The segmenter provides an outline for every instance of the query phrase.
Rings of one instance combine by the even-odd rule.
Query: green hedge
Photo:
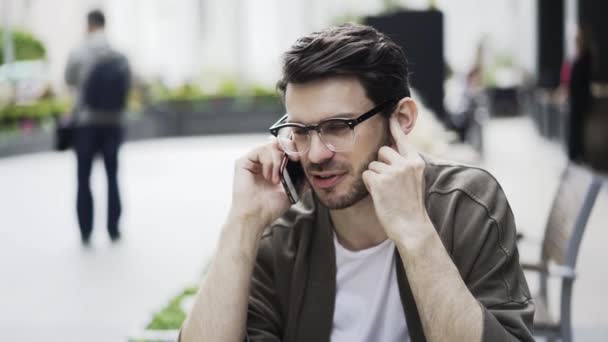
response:
[[[157,101],[175,101],[179,102],[188,101],[203,101],[229,97],[238,98],[240,97],[237,83],[229,79],[221,83],[217,91],[211,93],[207,93],[201,89],[198,85],[191,83],[187,83],[175,88],[169,89],[160,84],[152,84],[149,88],[153,98]],[[275,89],[259,85],[251,85],[242,90],[248,95],[243,97],[249,97],[257,100],[263,102],[275,103],[280,100],[279,95]]]
[[[198,289],[195,287],[185,289],[180,295],[179,295],[170,301],[168,305],[154,316],[152,320],[146,328],[152,330],[175,330],[180,329],[181,326],[186,317],[186,313],[181,309],[181,303],[183,299],[196,293]]]
[[[0,110],[0,123],[10,123],[28,119],[35,120],[44,120],[59,116],[69,110],[69,105],[67,102],[49,99],[50,100],[42,100],[31,104],[19,105],[10,105]]]
[[[12,34],[14,46],[15,61],[43,59],[46,55],[46,50],[42,42],[30,33],[13,29]],[[0,64],[4,64],[4,57],[3,44],[0,44]],[[4,36],[4,31],[0,28],[0,38]]]

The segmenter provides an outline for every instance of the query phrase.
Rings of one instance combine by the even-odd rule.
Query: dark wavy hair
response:
[[[105,27],[105,17],[102,11],[100,10],[93,10],[88,13],[87,17],[87,21],[89,25],[92,25],[98,27]]]
[[[282,77],[277,83],[277,89],[283,99],[288,83],[302,83],[333,76],[349,75],[357,77],[365,90],[367,97],[377,105],[391,99],[399,99],[410,96],[407,59],[403,50],[387,36],[369,26],[354,24],[345,24],[336,26],[299,38],[283,56]]]

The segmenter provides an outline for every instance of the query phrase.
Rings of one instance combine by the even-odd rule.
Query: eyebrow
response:
[[[359,115],[361,115],[361,113],[341,113],[332,116],[326,119],[326,120],[329,119],[342,118],[346,118],[350,119],[355,117]]]

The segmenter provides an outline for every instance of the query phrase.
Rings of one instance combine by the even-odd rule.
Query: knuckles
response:
[[[240,157],[236,159],[234,163],[234,167],[235,169],[239,169],[246,164],[247,158],[245,157]]]
[[[392,148],[388,146],[383,146],[379,149],[378,153],[382,155],[387,155],[390,151],[391,149],[392,151]]]

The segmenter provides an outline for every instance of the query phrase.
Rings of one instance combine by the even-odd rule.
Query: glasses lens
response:
[[[298,154],[306,152],[308,148],[309,140],[309,136],[307,130],[303,128],[291,126],[281,128],[278,132],[277,137],[281,146],[285,152],[289,153]]]
[[[344,120],[330,120],[325,122],[320,126],[320,130],[322,139],[328,148],[336,152],[348,150],[352,148],[354,141],[354,131]]]

